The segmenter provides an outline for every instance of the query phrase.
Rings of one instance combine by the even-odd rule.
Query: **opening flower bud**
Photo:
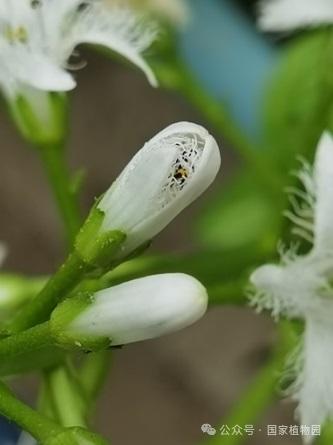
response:
[[[69,347],[77,346],[81,348],[94,350],[109,346],[115,346],[158,337],[178,330],[190,325],[202,317],[207,308],[208,298],[206,290],[201,283],[191,276],[179,273],[155,275],[133,280],[110,288],[99,291],[92,295],[83,297],[79,296],[65,300],[53,313],[51,319],[51,330],[58,342]]]
[[[92,221],[100,220],[99,234],[115,231],[120,231],[126,235],[126,239],[122,244],[116,256],[124,258],[151,239],[170,223],[180,212],[202,194],[214,180],[220,167],[221,160],[218,146],[214,138],[201,126],[186,122],[179,122],[168,127],[153,138],[137,153],[115,182],[105,194],[93,210],[90,217]],[[102,214],[102,219],[98,214]]]

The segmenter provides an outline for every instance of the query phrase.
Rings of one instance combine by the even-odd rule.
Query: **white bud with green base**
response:
[[[179,122],[168,127],[159,133],[148,142],[144,146],[133,158],[110,188],[95,205],[78,238],[77,248],[80,252],[89,236],[92,243],[95,238],[102,239],[108,233],[118,231],[125,234],[126,238],[121,245],[116,257],[123,259],[155,236],[162,230],[185,208],[200,196],[214,180],[219,170],[221,161],[219,148],[214,138],[201,126],[187,122]]]
[[[84,293],[66,300],[58,306],[52,314],[50,322],[50,329],[57,343],[70,349],[75,348],[95,351],[101,349],[112,346],[117,346],[158,337],[178,330],[187,327],[202,317],[206,311],[208,302],[207,291],[200,282],[191,276],[179,273],[150,276],[133,280],[92,294]]]

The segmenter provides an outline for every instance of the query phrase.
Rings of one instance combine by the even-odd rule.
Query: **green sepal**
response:
[[[96,352],[98,351],[107,349],[110,345],[110,339],[107,337],[97,337],[74,331],[69,328],[74,319],[78,317],[83,311],[87,310],[90,305],[93,304],[93,294],[90,292],[81,292],[75,296],[67,299],[59,305],[56,308],[51,315],[50,322],[50,326],[51,334],[57,345],[69,350],[77,350],[89,352],[92,351]]]
[[[108,443],[101,437],[83,428],[79,427],[70,427],[72,428],[67,428],[60,432],[55,434],[44,442],[43,441],[44,445],[108,445]]]
[[[17,127],[24,138],[34,145],[41,147],[48,145],[58,145],[65,139],[68,129],[68,108],[67,97],[64,93],[48,92],[41,92],[38,94],[45,94],[49,104],[49,122],[43,121],[44,116],[38,117],[38,110],[34,108],[33,102],[27,97],[23,95],[19,95],[13,100],[9,102],[9,111]]]
[[[110,267],[114,260],[114,256],[121,247],[126,238],[126,234],[118,230],[106,231],[102,231],[101,228],[105,215],[103,211],[97,208],[96,203],[81,229],[75,241],[75,249],[82,259],[87,263],[104,269]]]

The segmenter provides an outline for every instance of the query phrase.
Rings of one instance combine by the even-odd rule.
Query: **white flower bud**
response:
[[[207,308],[208,298],[206,290],[201,283],[191,276],[179,273],[155,275],[133,280],[110,288],[99,291],[85,301],[69,299],[57,308],[53,314],[51,320],[54,334],[62,343],[73,344],[89,348],[91,344],[98,344],[99,339],[107,339],[107,343],[116,346],[157,337],[176,331],[190,325],[202,317]]]
[[[201,126],[186,122],[181,122],[169,126],[147,142],[126,167],[116,181],[105,194],[97,206],[105,215],[101,228],[102,232],[117,230],[125,233],[127,237],[122,247],[121,255],[129,253],[147,241],[151,239],[173,220],[179,213],[205,191],[215,178],[219,170],[221,162],[219,148],[214,138]]]

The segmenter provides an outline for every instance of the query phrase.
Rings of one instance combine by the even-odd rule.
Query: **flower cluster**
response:
[[[76,57],[75,49],[79,44],[84,43],[103,45],[125,57],[144,71],[151,83],[156,85],[156,78],[144,60],[141,54],[150,44],[155,35],[155,29],[150,26],[143,26],[137,14],[130,10],[116,5],[112,7],[108,6],[101,0],[88,0],[83,2],[79,0],[9,0],[0,4],[0,84],[6,95],[11,97],[21,93],[27,87],[48,91],[65,91],[73,89],[76,84],[72,74],[68,70],[79,67],[75,62],[70,60],[71,56]]]
[[[155,24],[148,24],[138,10],[105,0],[7,0],[0,2],[0,89],[18,129],[28,142],[35,146],[45,165],[66,230],[70,251],[62,266],[49,278],[27,278],[9,274],[0,274],[0,376],[5,377],[35,370],[45,370],[45,389],[39,411],[35,411],[18,399],[0,379],[0,412],[25,430],[18,443],[42,443],[46,445],[105,445],[106,441],[85,428],[87,415],[107,367],[104,354],[91,356],[79,363],[67,361],[69,352],[84,351],[95,352],[168,334],[191,325],[205,314],[208,304],[207,290],[195,277],[181,273],[154,274],[131,280],[127,277],[118,285],[113,281],[110,272],[118,266],[143,252],[154,237],[211,185],[219,170],[221,161],[219,148],[214,138],[202,126],[187,122],[174,123],[161,131],[142,147],[106,192],[96,200],[87,218],[82,225],[75,187],[63,159],[68,123],[66,92],[77,86],[74,71],[83,65],[77,47],[85,43],[104,47],[119,54],[142,70],[152,86],[157,86],[157,79],[142,54],[156,36]],[[153,2],[154,7],[178,14],[182,4],[181,0],[176,0],[167,7],[161,2]],[[0,266],[5,256],[5,248],[0,243]],[[67,413],[59,415],[65,403]]]
[[[305,190],[291,189],[291,210],[286,214],[296,225],[296,233],[313,242],[311,250],[305,255],[298,255],[295,248],[282,252],[280,265],[265,265],[257,269],[250,278],[255,290],[251,298],[253,304],[260,310],[270,310],[275,318],[282,315],[290,318],[303,320],[304,324],[304,333],[300,350],[292,362],[297,376],[290,390],[292,396],[298,403],[298,414],[303,425],[322,424],[333,416],[333,388],[332,384],[333,366],[333,289],[332,284],[333,270],[333,139],[329,133],[325,133],[320,140],[315,158],[313,170],[306,163],[299,174]]]
[[[91,44],[101,46],[117,53],[135,65],[145,73],[149,81],[153,86],[157,85],[156,77],[144,59],[142,54],[156,36],[156,25],[146,23],[141,14],[118,3],[111,5],[101,0],[8,0],[0,3],[0,88],[8,101],[9,109],[16,124],[21,133],[28,141],[38,145],[49,143],[59,143],[64,137],[67,127],[64,92],[71,90],[77,85],[73,73],[84,65],[76,48],[81,44]]]
[[[76,240],[76,253],[87,262],[105,267],[113,261],[122,261],[154,237],[186,207],[209,187],[219,170],[221,160],[218,146],[214,138],[201,126],[187,122],[180,122],[169,126],[147,142],[126,167],[114,183],[93,208]],[[198,282],[193,278],[180,274],[171,274],[148,277],[95,293],[79,295],[77,300],[69,299],[55,311],[54,320],[55,329],[66,342],[70,332],[75,333],[76,343],[88,345],[92,337],[107,338],[107,344],[117,345],[157,336],[190,324],[205,312],[207,305],[207,293]],[[115,234],[123,234],[118,239],[114,248]],[[69,316],[72,304],[74,320]],[[84,341],[84,333],[90,340]],[[64,326],[63,317],[66,313]]]

